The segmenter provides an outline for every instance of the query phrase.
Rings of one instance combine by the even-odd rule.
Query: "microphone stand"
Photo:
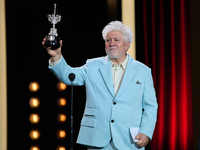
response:
[[[71,149],[69,150],[73,150],[73,82],[75,78],[75,74],[74,73],[70,73],[68,77],[69,77],[69,79],[71,82],[71,117],[70,115],[71,119]]]
[[[73,81],[71,81],[71,150],[73,150]]]

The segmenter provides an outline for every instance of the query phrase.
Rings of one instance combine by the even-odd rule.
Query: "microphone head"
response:
[[[70,73],[69,76],[68,76],[70,81],[74,81],[75,77],[75,74],[74,73]]]

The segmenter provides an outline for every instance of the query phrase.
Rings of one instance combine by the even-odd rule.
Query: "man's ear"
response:
[[[126,42],[126,49],[125,49],[127,52],[130,46],[130,42]]]

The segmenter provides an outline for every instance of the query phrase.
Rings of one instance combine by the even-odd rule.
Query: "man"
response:
[[[129,150],[144,149],[144,148],[152,137],[156,122],[157,114],[157,105],[151,72],[149,68],[143,64],[133,59],[126,53],[129,47],[133,37],[133,34],[130,28],[119,21],[115,21],[110,23],[103,29],[102,34],[105,41],[105,49],[107,56],[93,59],[87,60],[86,64],[81,67],[71,68],[66,62],[61,54],[61,48],[52,51],[50,47],[46,48],[51,57],[49,61],[49,69],[64,83],[70,86],[71,82],[68,78],[69,73],[74,73],[76,77],[73,83],[75,85],[85,85],[87,98],[78,138],[76,142],[87,146],[89,150],[94,150],[98,149],[105,150]],[[135,137],[131,135],[130,129],[139,129]],[[43,46],[46,39],[43,40]],[[134,140],[139,140],[135,142]]]

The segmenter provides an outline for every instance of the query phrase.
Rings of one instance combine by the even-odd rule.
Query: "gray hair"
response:
[[[131,43],[133,38],[133,33],[130,27],[129,26],[125,26],[122,22],[118,21],[113,21],[111,22],[107,25],[106,25],[102,31],[102,36],[105,41],[106,38],[108,33],[112,31],[120,31],[122,34],[123,39],[124,37],[125,42],[127,42]]]

